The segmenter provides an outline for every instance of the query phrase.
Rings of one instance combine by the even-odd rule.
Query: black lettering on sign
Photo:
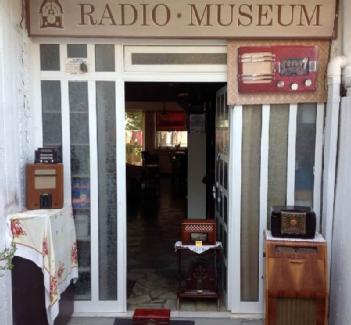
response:
[[[80,5],[80,16],[81,18],[79,26],[80,25],[89,25],[89,23],[85,22],[87,17],[90,22],[90,25],[96,25],[98,20],[94,19],[93,14],[95,11],[95,7],[91,4],[78,4],[79,7]]]
[[[171,11],[169,7],[167,5],[163,4],[156,4],[152,10],[152,20],[154,23],[155,24],[159,26],[163,26],[167,25],[170,21],[171,17]],[[164,13],[163,11],[165,18],[161,17],[161,11],[163,7],[164,11]],[[162,20],[163,18],[163,22]]]
[[[217,7],[217,19],[218,25],[223,26],[229,26],[233,24],[234,16],[234,10],[235,6],[236,5],[232,4],[229,5],[230,9],[231,10],[226,10],[222,11],[224,4],[218,4]],[[226,13],[229,11],[230,13],[230,17],[228,21],[224,22],[223,23],[224,18],[223,20],[224,13]]]
[[[316,5],[314,8],[313,12],[309,15],[307,10],[306,5],[301,5],[300,8],[301,8],[300,13],[300,22],[298,26],[312,26],[310,25],[317,26],[321,26],[320,21],[320,13],[321,5]],[[314,18],[314,22],[313,24],[313,20]]]
[[[134,5],[130,4],[120,4],[121,12],[121,25],[123,26],[127,26],[134,25],[138,18],[138,12]],[[129,19],[127,22],[127,17],[129,17]],[[130,16],[128,15],[129,13],[130,15]]]
[[[238,26],[249,26],[251,25],[253,21],[252,12],[253,8],[252,5],[244,4],[243,4],[239,6],[239,13],[238,22]]]
[[[271,5],[260,4],[259,6],[258,4],[258,22],[257,26],[271,26],[273,25],[273,21],[272,16],[273,6]]]
[[[100,25],[105,25],[103,21],[106,19],[108,19],[110,21],[110,25],[117,25],[114,18],[109,5],[107,3],[106,5],[101,18],[99,24]]]
[[[294,19],[295,7],[297,6],[293,5],[283,5],[279,4],[278,6],[277,4],[278,10],[278,14],[277,12],[278,18],[278,24],[285,27],[290,26],[293,24]],[[287,10],[288,9],[284,10],[285,7],[290,7],[290,20],[288,17]],[[283,23],[283,13],[285,14],[286,19]]]
[[[203,9],[201,17],[200,16],[197,6],[194,4],[190,4],[190,11],[191,21],[189,25],[190,26],[212,26],[211,21],[210,23],[211,11],[211,6],[213,5],[209,4],[205,5],[204,9]]]

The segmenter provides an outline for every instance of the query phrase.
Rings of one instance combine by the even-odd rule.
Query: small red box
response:
[[[133,316],[133,325],[168,325],[170,321],[170,310],[168,309],[135,309]]]

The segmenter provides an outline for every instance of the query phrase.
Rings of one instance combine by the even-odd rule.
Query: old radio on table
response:
[[[28,164],[26,171],[26,195],[27,203],[26,205],[28,209],[59,209],[63,207],[63,164]]]
[[[314,212],[308,207],[298,206],[274,206],[271,211],[271,228],[272,236],[276,237],[287,238],[296,238],[311,239],[315,237],[316,227],[316,216]]]
[[[59,163],[62,161],[61,160],[58,149],[56,148],[37,148],[39,149],[35,150],[35,163],[43,163],[54,164]]]
[[[259,93],[266,92],[287,93],[310,92],[316,91],[317,87],[318,53],[318,46],[252,46],[250,47],[240,47],[238,50],[238,91],[241,93]]]
[[[216,223],[214,220],[198,219],[184,219],[181,224],[181,238],[182,244],[187,245],[193,245],[197,242],[201,241],[205,245],[216,245]]]

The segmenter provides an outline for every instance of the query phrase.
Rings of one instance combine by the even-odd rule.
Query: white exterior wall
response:
[[[343,97],[340,115],[340,124],[336,188],[335,207],[333,231],[333,240],[331,260],[330,304],[330,319],[329,324],[334,325],[351,325],[351,311],[350,307],[351,293],[351,238],[350,234],[351,228],[350,208],[351,178],[351,97]],[[350,42],[351,34],[351,23],[349,16],[351,9],[351,1],[347,0],[340,0],[339,22],[339,38],[335,45],[334,55],[338,55],[351,56],[351,46]]]
[[[20,26],[22,18],[22,0],[0,0],[0,250],[4,249],[4,239],[6,223],[5,218],[8,213],[18,211],[23,207],[24,197],[24,166],[27,160],[33,158],[33,151],[31,147],[31,112],[29,106],[28,88],[29,84],[27,79],[28,75],[24,67],[30,65],[25,54],[29,43],[26,33]],[[11,277],[9,272],[0,272],[0,279],[0,324],[5,325],[12,324],[11,315]]]
[[[202,181],[206,174],[206,134],[188,134],[188,198],[187,196],[188,204],[187,217],[190,219],[206,219],[206,185]]]
[[[350,231],[351,227],[350,208],[351,178],[351,131],[350,127],[351,123],[351,98],[343,98],[343,106],[341,110],[340,121],[340,137],[336,195],[332,253],[331,283],[330,294],[330,324],[342,324],[347,325],[351,324],[351,312],[350,308],[351,294],[351,280],[350,276],[351,272],[351,240]]]

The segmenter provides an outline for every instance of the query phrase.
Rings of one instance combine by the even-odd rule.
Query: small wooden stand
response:
[[[177,306],[178,311],[180,307],[180,300],[185,298],[194,299],[216,299],[217,303],[217,308],[219,311],[220,305],[220,298],[217,272],[217,261],[220,255],[222,249],[222,245],[211,245],[212,247],[200,255],[199,256],[210,254],[213,261],[213,268],[200,260],[197,262],[193,263],[188,272],[185,283],[185,287],[182,286],[182,253],[187,252],[192,255],[198,255],[185,246],[180,246],[176,247],[176,251],[178,262],[178,283]]]

